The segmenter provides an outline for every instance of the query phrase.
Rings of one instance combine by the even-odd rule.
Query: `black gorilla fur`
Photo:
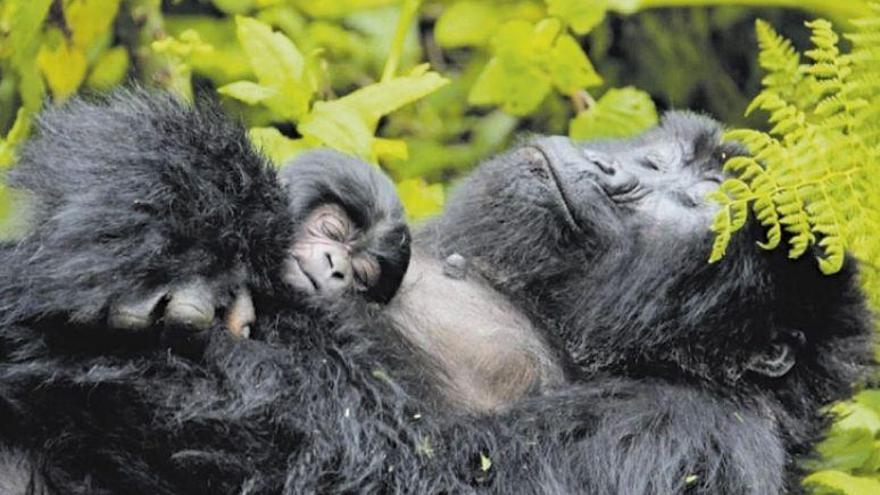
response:
[[[849,394],[851,385],[870,364],[870,325],[851,261],[839,274],[823,278],[810,260],[791,261],[753,247],[758,228],[738,237],[723,263],[705,264],[711,234],[650,236],[622,212],[585,204],[577,226],[567,223],[514,151],[487,162],[462,183],[443,216],[424,227],[415,242],[436,256],[463,253],[502,292],[552,334],[549,339],[564,349],[575,372],[570,384],[518,402],[503,414],[474,416],[434,407],[430,371],[376,308],[365,304],[328,317],[290,308],[272,280],[273,250],[289,233],[289,225],[275,216],[279,199],[272,173],[249,147],[243,130],[209,109],[189,110],[167,99],[137,93],[118,96],[104,106],[77,102],[42,119],[38,138],[26,147],[14,182],[28,188],[42,207],[33,233],[5,254],[0,359],[0,431],[6,450],[0,458],[0,487],[29,485],[37,493],[429,493],[460,492],[634,494],[652,493],[771,494],[798,491],[799,465],[827,422],[819,407]],[[257,328],[266,329],[259,340],[237,341],[220,331],[211,332],[203,355],[194,360],[91,327],[110,299],[136,290],[141,277],[169,279],[191,273],[215,275],[232,266],[228,252],[246,264],[261,295]],[[671,113],[658,128],[637,139],[594,145],[614,152],[656,142],[680,145],[690,160],[710,160],[719,145],[719,126],[708,119]],[[749,373],[742,364],[778,330],[797,328],[807,336],[793,371],[771,380]],[[111,206],[132,213],[107,221],[102,187],[170,195],[181,210],[140,213],[137,203]],[[171,182],[191,186],[176,190],[155,174],[113,173],[112,167],[131,167],[150,152],[180,173]],[[198,258],[162,247],[180,231],[207,241]],[[481,466],[481,455],[491,459],[492,467]],[[214,220],[193,223],[191,214]],[[203,238],[202,224],[216,228]],[[57,317],[72,314],[79,324]]]

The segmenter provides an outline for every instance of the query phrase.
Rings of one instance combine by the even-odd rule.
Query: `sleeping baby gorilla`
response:
[[[295,307],[328,309],[351,297],[386,305],[399,287],[410,258],[410,236],[394,186],[377,168],[331,150],[310,152],[282,168],[278,177],[262,156],[252,151],[239,128],[207,101],[196,112],[165,94],[119,93],[102,104],[76,101],[42,115],[38,137],[25,147],[9,183],[27,193],[28,204],[34,205],[31,234],[13,248],[7,248],[6,261],[20,268],[7,290],[24,293],[37,284],[42,288],[44,306],[27,307],[27,317],[45,317],[49,313],[71,313],[74,321],[93,323],[103,320],[105,307],[110,328],[140,331],[158,322],[171,329],[204,330],[220,319],[233,334],[248,337],[255,315],[251,289],[289,291],[287,299]],[[119,283],[118,273],[126,273],[130,288],[109,302],[100,287]],[[72,282],[80,288],[72,300],[61,295]]]

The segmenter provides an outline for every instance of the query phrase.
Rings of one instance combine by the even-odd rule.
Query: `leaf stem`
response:
[[[396,29],[395,35],[390,53],[383,70],[381,81],[384,82],[392,79],[395,75],[398,69],[402,55],[408,31],[420,7],[421,0],[402,0],[401,12]]]

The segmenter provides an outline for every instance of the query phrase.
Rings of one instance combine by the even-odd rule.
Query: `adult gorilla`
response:
[[[649,493],[781,493],[798,490],[798,459],[807,453],[827,422],[819,407],[849,394],[851,384],[870,363],[870,327],[852,262],[838,275],[823,278],[809,260],[793,261],[754,248],[758,227],[739,237],[723,263],[707,265],[712,207],[701,196],[717,185],[723,156],[737,149],[721,143],[717,123],[690,114],[669,114],[659,127],[634,140],[576,145],[563,138],[540,138],[483,164],[461,184],[442,217],[426,225],[417,237],[411,267],[400,293],[387,310],[356,304],[328,317],[287,306],[283,287],[257,291],[259,315],[254,340],[237,340],[216,331],[196,361],[157,349],[146,337],[99,331],[93,325],[68,323],[71,312],[86,320],[107,310],[78,312],[80,301],[110,301],[125,291],[131,272],[70,273],[48,239],[70,239],[97,251],[119,239],[108,235],[90,242],[76,224],[60,224],[75,234],[51,237],[59,223],[44,222],[7,256],[0,348],[0,434],[6,447],[0,467],[0,487],[11,493],[214,493],[461,492],[634,494]],[[238,125],[188,126],[164,120],[161,111],[146,116],[146,142],[169,128],[189,134],[181,143],[218,156],[217,168],[230,165],[203,143],[224,142],[259,164]],[[466,294],[480,298],[469,308],[455,298],[439,262],[452,254],[470,261]],[[271,259],[253,239],[266,239],[233,219],[229,227],[245,252],[257,255],[253,268]],[[232,198],[264,169],[252,170],[227,192]],[[44,218],[65,219],[64,202],[55,202]],[[39,198],[45,184],[62,179],[43,176],[31,190]],[[65,135],[46,123],[43,136]],[[190,268],[168,257],[168,265],[185,272]],[[170,193],[146,181],[143,190]],[[185,180],[198,182],[201,172],[195,168]]]

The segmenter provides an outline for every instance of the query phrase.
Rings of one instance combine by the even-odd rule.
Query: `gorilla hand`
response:
[[[163,286],[144,292],[139,292],[120,299],[111,304],[107,323],[111,328],[129,330],[141,330],[152,326],[158,321],[162,321],[166,327],[181,328],[194,331],[208,330],[220,312],[225,326],[235,337],[248,338],[256,316],[253,302],[249,290],[240,284],[231,291],[226,289],[227,285],[216,280],[209,281],[203,277],[197,277],[182,283]],[[230,301],[223,306],[225,300]]]

